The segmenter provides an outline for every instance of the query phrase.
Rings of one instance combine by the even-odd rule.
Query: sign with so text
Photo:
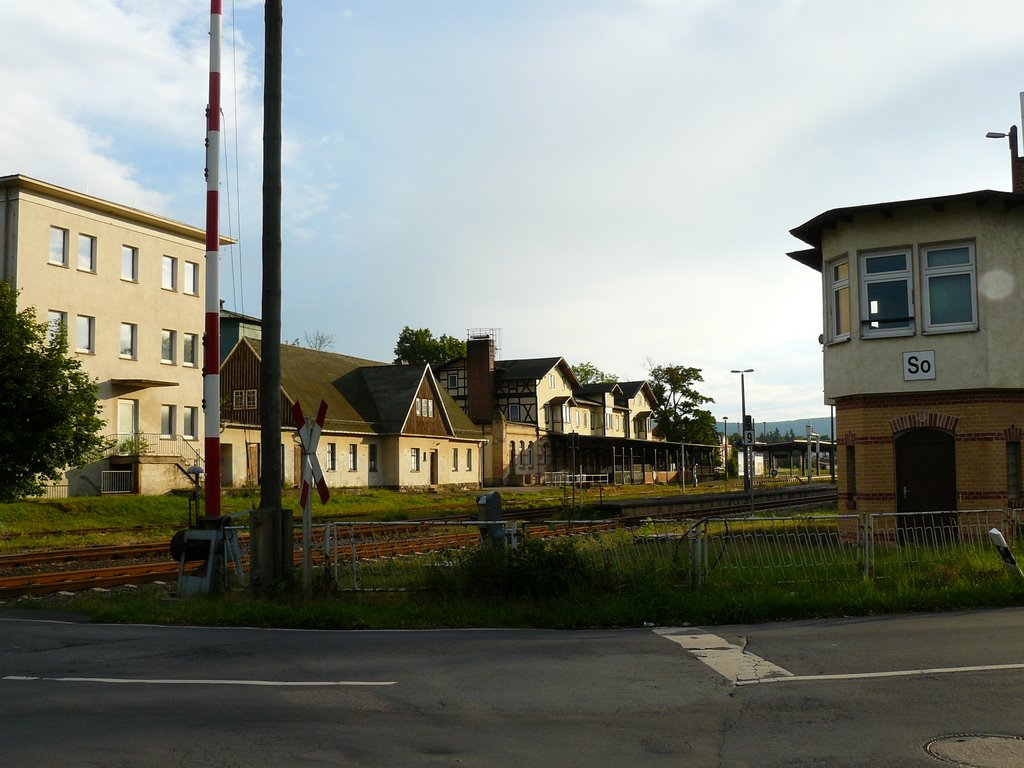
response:
[[[903,352],[903,381],[930,380],[936,379],[935,355],[933,350]]]

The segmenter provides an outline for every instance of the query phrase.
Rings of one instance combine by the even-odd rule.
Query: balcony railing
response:
[[[203,458],[193,444],[194,441],[181,435],[168,436],[157,433],[119,433],[110,435],[111,444],[107,451],[106,456],[140,456],[144,455],[165,456],[174,456],[181,459],[188,464],[203,466]]]

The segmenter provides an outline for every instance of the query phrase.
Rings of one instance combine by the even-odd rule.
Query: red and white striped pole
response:
[[[220,393],[219,278],[219,181],[222,0],[211,0],[209,94],[207,120],[206,191],[206,271],[205,334],[203,376],[203,396],[205,412],[204,431],[205,440],[206,514],[212,517],[220,516],[221,507]]]

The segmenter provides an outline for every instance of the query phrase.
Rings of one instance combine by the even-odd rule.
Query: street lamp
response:
[[[752,431],[747,429],[747,413],[745,403],[745,374],[755,371],[753,369],[733,369],[730,373],[739,374],[741,378],[741,403],[743,431],[744,461],[744,488],[750,495],[752,512],[753,510],[753,490],[752,469],[752,457],[750,445],[753,440],[748,440],[748,431]]]
[[[728,417],[724,415],[723,420],[724,443],[723,458],[723,467],[726,473],[724,473],[726,482],[728,482],[728,445],[729,447],[727,426],[728,422]]]

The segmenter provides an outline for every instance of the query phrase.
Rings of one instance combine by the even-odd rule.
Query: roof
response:
[[[1007,209],[1024,204],[1024,194],[991,190],[980,190],[958,194],[879,203],[831,209],[790,230],[791,234],[813,247],[788,253],[789,257],[819,271],[822,269],[821,236],[825,230],[835,229],[839,224],[852,222],[855,216],[867,213],[877,213],[888,218],[894,210],[916,207],[930,207],[941,212],[947,205],[965,202],[973,202],[980,206],[1000,203]]]
[[[324,428],[328,430],[386,434],[396,434],[402,431],[414,400],[424,379],[429,379],[443,416],[457,437],[480,437],[480,431],[437,382],[428,366],[396,365],[292,345],[281,345],[281,388],[290,401],[303,403],[305,413],[310,413],[322,398],[328,404]],[[259,340],[243,338],[238,346],[248,345],[259,358],[263,347]]]
[[[618,390],[621,392],[621,386],[616,382],[595,382],[583,385],[576,390],[577,393],[584,396],[612,393]]]
[[[640,381],[620,382],[618,383],[624,398],[629,400],[636,396],[641,390],[645,390],[650,401],[654,404],[657,400],[649,381],[645,380],[638,380]]]
[[[138,209],[92,196],[19,174],[0,176],[0,188],[17,188],[111,215],[120,219],[132,221],[143,226],[181,236],[201,243],[205,243],[205,229],[189,225]],[[221,235],[219,241],[221,245],[235,244],[237,240]]]

